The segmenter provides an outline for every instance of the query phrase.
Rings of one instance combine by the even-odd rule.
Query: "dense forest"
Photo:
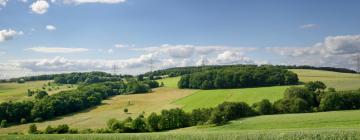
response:
[[[289,85],[298,84],[298,78],[296,74],[290,71],[278,67],[270,66],[259,66],[261,67],[254,66],[249,67],[245,67],[239,68],[233,67],[218,69],[208,70],[200,72],[195,72],[191,74],[187,74],[183,75],[178,83],[178,87],[181,88],[207,89],[232,88],[249,87],[266,86],[285,85]]]
[[[234,68],[253,67],[257,67],[257,65],[244,65],[238,64],[240,65],[220,65],[202,66],[198,66],[180,67],[172,68],[145,73],[143,76],[148,77],[160,78],[162,76],[166,75],[170,77],[179,76],[181,76],[187,74],[191,74],[191,73],[203,71],[217,69],[230,68]],[[321,70],[338,72],[349,73],[356,73],[356,71],[344,68],[323,67],[318,67],[303,65],[298,66],[294,65],[284,66],[286,65],[275,65],[275,67],[277,67],[285,69],[308,69]],[[262,65],[265,66],[267,65]]]
[[[144,81],[130,80],[125,83],[121,81],[113,82],[105,82],[86,85],[80,85],[76,90],[63,91],[53,95],[49,96],[45,91],[37,92],[34,100],[18,102],[4,102],[0,103],[0,117],[1,123],[5,125],[10,124],[14,124],[32,122],[38,122],[56,117],[57,116],[63,115],[75,112],[94,106],[99,105],[101,101],[109,97],[114,95],[125,94],[130,94],[143,93],[150,92],[152,88],[158,87],[160,85],[155,81],[150,81],[148,80]]]

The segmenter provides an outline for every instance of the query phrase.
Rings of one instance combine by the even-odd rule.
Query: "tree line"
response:
[[[0,120],[4,127],[5,126],[12,124],[26,123],[31,122],[38,122],[50,119],[59,116],[75,112],[95,106],[100,104],[102,100],[114,95],[125,94],[131,94],[151,92],[151,88],[156,88],[159,84],[155,81],[144,81],[130,80],[125,83],[121,81],[113,82],[105,82],[79,86],[76,90],[63,91],[53,95],[49,96],[45,91],[37,92],[34,100],[18,102],[12,102],[12,101],[0,103]]]
[[[134,119],[130,117],[124,120],[110,119],[107,122],[107,127],[93,130],[91,129],[86,129],[79,131],[75,129],[67,133],[123,133],[152,132],[163,131],[186,127],[206,124],[215,125],[222,125],[232,120],[247,117],[270,114],[294,113],[313,112],[340,110],[359,109],[360,107],[360,89],[355,91],[346,91],[338,92],[333,88],[328,88],[328,91],[325,91],[326,85],[319,81],[306,83],[305,87],[291,87],[286,90],[283,98],[273,103],[266,99],[256,103],[251,106],[244,102],[225,102],[213,108],[207,108],[195,109],[190,112],[186,112],[180,108],[162,110],[160,114],[152,113],[146,117],[142,114]],[[49,129],[51,132],[56,133],[53,129]],[[43,133],[47,133],[48,127]],[[33,126],[30,126],[29,131]]]
[[[297,74],[287,70],[272,66],[262,66],[260,67],[255,67],[233,68],[227,68],[197,72],[190,74],[183,75],[178,83],[178,87],[181,88],[206,89],[233,88],[250,87],[264,86],[287,85],[291,85],[298,84],[298,79]]]
[[[117,81],[123,78],[131,78],[134,76],[128,75],[112,75],[108,73],[95,71],[93,72],[74,72],[72,73],[54,74],[45,75],[31,76],[17,78],[5,79],[0,80],[0,83],[10,82],[14,82],[23,83],[29,81],[36,81],[49,80],[53,80],[56,82],[54,83],[63,84],[76,84],[83,83],[88,84],[101,82],[110,81]]]
[[[160,77],[166,75],[170,77],[181,76],[186,74],[190,74],[195,72],[199,72],[208,70],[232,68],[241,68],[254,67],[258,67],[257,65],[253,65],[249,64],[249,65],[238,64],[236,65],[219,65],[199,66],[178,67],[161,70],[157,70],[152,72],[148,72],[142,75],[142,76],[149,77],[153,77],[162,78]],[[356,71],[349,69],[344,68],[326,67],[319,67],[303,65],[298,65],[300,66],[294,65],[261,65],[264,66],[272,66],[284,69],[308,69],[321,70],[338,72],[347,73],[357,73]]]

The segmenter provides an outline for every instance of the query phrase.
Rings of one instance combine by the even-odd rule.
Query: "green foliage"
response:
[[[190,126],[190,116],[181,109],[177,108],[176,109],[164,110],[161,111],[161,115],[160,120],[158,125],[160,130],[168,130],[177,128],[181,128],[185,127]]]
[[[37,127],[36,124],[32,124],[29,126],[28,133],[30,134],[34,134],[38,133]]]
[[[48,94],[46,91],[38,91],[37,93],[36,91],[35,98],[36,99],[41,99],[49,95]]]
[[[124,108],[123,112],[124,111],[126,113],[128,113],[128,108]]]
[[[250,67],[230,68],[222,68],[209,70],[200,72],[196,72],[191,74],[183,75],[178,83],[178,87],[181,88],[207,89],[233,88],[250,87],[264,86],[285,85],[298,84],[298,78],[296,74],[290,71],[276,67],[272,66],[262,66],[258,67],[248,66]]]
[[[159,126],[158,125],[161,118],[161,117],[159,116],[155,113],[151,113],[147,118],[147,124],[149,131],[157,131],[159,130]]]
[[[205,124],[210,118],[211,114],[213,110],[212,108],[203,108],[201,109],[196,109],[192,110],[191,115],[191,125],[198,125]]]
[[[265,115],[268,114],[272,114],[273,112],[273,106],[271,102],[267,99],[263,99],[263,100],[257,103],[256,103],[252,106],[255,110],[257,113]]]
[[[316,92],[320,92],[325,90],[326,88],[326,86],[323,82],[319,81],[314,81],[316,82],[311,81],[305,84],[306,89],[307,88],[311,91]]]
[[[132,121],[131,125],[132,129],[136,132],[145,132],[147,130],[147,126],[143,117],[140,116],[138,117]]]

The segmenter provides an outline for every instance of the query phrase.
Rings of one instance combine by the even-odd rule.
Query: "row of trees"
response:
[[[134,80],[127,83],[121,82],[106,82],[80,86],[76,90],[63,91],[53,95],[49,96],[44,92],[40,92],[36,94],[35,100],[18,102],[6,102],[0,103],[0,120],[6,121],[8,123],[16,124],[20,123],[33,122],[37,122],[53,118],[57,116],[63,115],[71,113],[85,109],[90,107],[95,106],[100,104],[102,100],[114,95],[122,94],[143,93],[151,91],[151,87],[147,83]]]
[[[108,73],[94,71],[96,72],[75,72],[71,73],[55,74],[44,75],[34,76],[30,76],[17,78],[5,79],[0,80],[0,83],[9,82],[14,82],[23,83],[27,81],[32,81],[51,80],[55,80],[56,83],[63,84],[73,84],[84,83],[88,84],[101,82],[110,81],[117,81],[123,78],[131,78],[134,76],[128,75],[112,75]]]
[[[249,87],[263,86],[286,85],[292,85],[298,83],[298,78],[296,74],[288,70],[275,67],[271,66],[265,67],[258,67],[230,68],[215,70],[209,70],[201,72],[191,73],[193,74],[187,74],[181,77],[180,81],[178,83],[178,87],[181,88],[207,89],[230,88]]]
[[[209,70],[229,68],[240,68],[255,67],[259,67],[256,65],[244,65],[238,64],[240,65],[220,65],[202,66],[198,66],[180,67],[172,68],[145,73],[143,76],[150,77],[158,77],[162,76],[167,75],[170,77],[177,76],[181,76],[187,74]],[[286,69],[309,69],[322,70],[338,72],[349,73],[356,73],[356,71],[344,68],[324,67],[318,67],[303,65],[295,66],[297,65],[287,65],[289,66],[283,65],[274,65],[274,67],[276,67]],[[272,66],[270,65],[262,65],[261,67]]]

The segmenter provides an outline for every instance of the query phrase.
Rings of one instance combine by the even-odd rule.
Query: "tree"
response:
[[[28,133],[31,134],[37,134],[38,132],[36,124],[32,124],[29,126]]]
[[[322,82],[320,81],[316,81],[314,82],[312,81],[307,83],[306,82],[305,87],[311,91],[316,92],[321,92],[325,90],[326,89],[326,85]]]
[[[56,131],[56,129],[52,127],[49,125],[48,125],[45,130],[44,133],[47,134],[54,134]]]
[[[344,101],[341,94],[332,92],[329,93],[325,94],[325,96],[321,99],[320,106],[319,105],[320,109],[320,110],[325,111],[340,110],[344,104]]]
[[[35,94],[35,99],[41,99],[45,97],[46,96],[48,96],[48,93],[45,91],[40,91]]]
[[[225,113],[221,111],[218,109],[214,110],[211,114],[210,119],[209,117],[209,122],[210,124],[221,125],[225,124],[228,120],[227,119]]]
[[[147,118],[147,124],[149,131],[158,131],[159,129],[159,122],[161,118],[155,113],[151,113]]]
[[[124,108],[124,113],[128,113],[128,108]]]
[[[59,135],[60,134],[68,133],[69,129],[69,126],[66,124],[61,124],[63,125],[58,125],[56,129],[56,131]]]
[[[263,99],[263,100],[253,105],[255,109],[255,111],[259,113],[260,114],[264,114],[264,115],[268,114],[272,114],[273,112],[273,108],[271,102],[267,99]]]
[[[147,127],[145,122],[143,118],[144,117],[140,117],[140,116],[138,117],[132,121],[131,125],[134,131],[139,132],[145,132]]]

